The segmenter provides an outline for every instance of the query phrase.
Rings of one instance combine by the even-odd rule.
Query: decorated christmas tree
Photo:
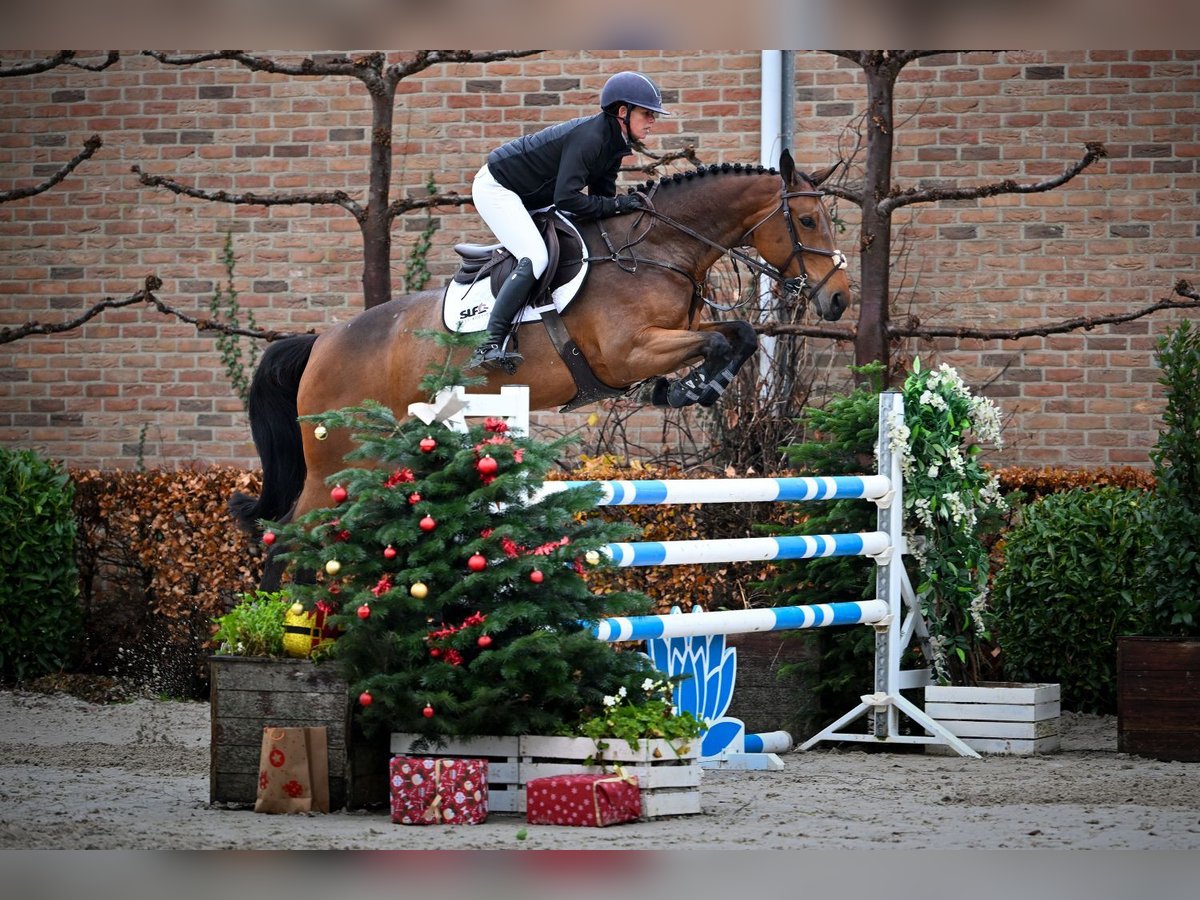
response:
[[[640,613],[650,605],[645,595],[626,593],[595,594],[587,585],[586,572],[608,562],[600,547],[628,537],[628,527],[582,515],[594,505],[599,489],[591,487],[541,494],[541,485],[564,443],[543,443],[513,434],[503,420],[491,419],[460,434],[440,421],[402,420],[377,403],[314,416],[301,427],[351,430],[357,446],[347,458],[348,467],[330,479],[330,508],[313,511],[294,524],[274,528],[295,579],[286,589],[306,610],[326,610],[330,624],[342,630],[330,651],[350,685],[364,730],[418,733],[432,739],[449,735],[567,733],[602,710],[605,696],[643,697],[653,667],[641,653],[619,651],[593,637],[585,624],[607,615]]]

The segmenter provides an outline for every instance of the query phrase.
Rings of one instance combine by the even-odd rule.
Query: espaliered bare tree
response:
[[[265,194],[202,190],[165,176],[148,174],[135,164],[132,168],[144,185],[164,188],[178,194],[209,201],[261,206],[320,204],[341,206],[357,221],[363,241],[363,296],[366,309],[391,299],[391,226],[396,216],[417,209],[468,204],[471,199],[454,193],[430,195],[422,198],[392,199],[392,143],[397,86],[406,78],[443,63],[484,63],[532,55],[536,50],[508,50],[489,52],[433,50],[412,52],[401,62],[389,64],[381,51],[352,57],[334,55],[306,58],[298,62],[285,62],[236,50],[174,56],[160,51],[142,51],[165,65],[188,66],[215,60],[231,60],[253,71],[309,78],[350,77],[362,83],[371,101],[371,118],[368,179],[365,202],[359,202],[343,190],[292,194]]]
[[[953,200],[975,199],[1005,194],[1043,193],[1064,185],[1107,154],[1102,143],[1087,143],[1082,157],[1056,177],[1025,185],[1009,179],[976,186],[901,188],[893,183],[892,163],[895,136],[894,95],[896,81],[905,66],[919,59],[956,51],[884,50],[828,51],[859,66],[864,71],[867,93],[866,109],[863,117],[865,132],[865,158],[861,183],[845,185],[826,183],[825,190],[860,207],[861,221],[859,244],[861,257],[860,310],[856,329],[796,324],[766,324],[757,329],[764,334],[790,334],[854,340],[856,365],[879,361],[890,374],[891,341],[904,337],[934,338],[943,336],[985,339],[1010,339],[1067,332],[1133,320],[1164,309],[1196,308],[1196,299],[1175,289],[1180,299],[1168,298],[1126,314],[1078,318],[1015,329],[982,329],[963,326],[930,327],[917,322],[893,323],[890,312],[894,212],[908,205]]]

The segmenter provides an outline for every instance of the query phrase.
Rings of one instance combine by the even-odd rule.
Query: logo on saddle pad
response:
[[[487,245],[459,244],[454,248],[463,261],[459,270],[447,284],[443,295],[443,319],[447,330],[469,333],[485,330],[497,290],[515,265],[512,255],[500,244]],[[532,295],[530,304],[523,309],[517,321],[521,323],[539,321],[543,310],[554,308],[561,314],[582,287],[588,272],[583,239],[574,225],[556,210],[534,213],[533,219],[547,243],[551,263]]]

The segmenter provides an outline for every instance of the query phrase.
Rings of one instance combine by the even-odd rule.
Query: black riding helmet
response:
[[[624,71],[611,76],[604,85],[600,98],[601,109],[615,113],[617,105],[623,104],[627,107],[625,119],[626,131],[630,129],[629,117],[633,107],[640,107],[661,116],[671,115],[662,106],[661,91],[651,79],[640,73],[631,71]]]

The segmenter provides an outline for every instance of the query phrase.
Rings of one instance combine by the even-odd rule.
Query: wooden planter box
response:
[[[926,686],[925,691],[925,712],[979,753],[1026,755],[1058,751],[1060,744],[1060,688],[1058,684],[985,683],[975,686]]]
[[[1200,762],[1200,638],[1140,637],[1120,637],[1117,642],[1118,751],[1168,761]]]
[[[211,715],[210,802],[253,806],[257,792],[258,767],[264,726],[323,726],[327,729],[331,811],[352,803],[350,752],[351,711],[346,683],[336,675],[332,665],[316,665],[308,660],[225,656],[210,657]]]
[[[482,736],[467,738],[447,738],[444,746],[434,746],[418,751],[411,749],[422,738],[415,734],[393,733],[391,744],[392,754],[409,756],[466,757],[488,759],[489,812],[525,813],[525,786],[531,779],[562,774],[596,774],[605,771],[601,766],[584,767],[583,760],[596,754],[596,745],[591,739],[547,736]],[[603,757],[611,772],[612,763],[620,763],[627,774],[637,776],[641,790],[643,819],[696,814],[701,812],[699,785],[703,773],[699,765],[699,739],[677,752],[670,742],[663,740],[642,740],[635,751],[624,740],[609,740]]]

